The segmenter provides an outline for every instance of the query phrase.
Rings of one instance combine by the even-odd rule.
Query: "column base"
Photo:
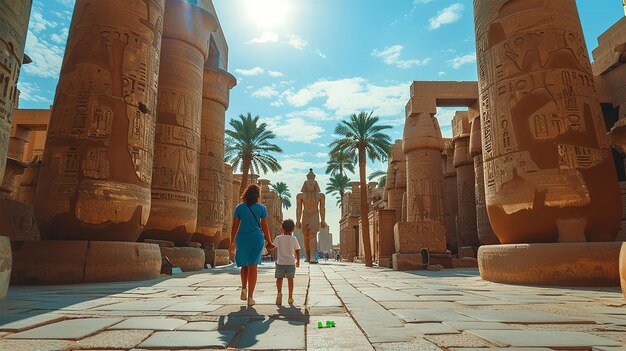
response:
[[[433,221],[425,221],[421,222],[399,222],[394,225],[394,243],[396,252],[404,254],[409,254],[418,253],[421,249],[425,248],[432,252],[444,252],[447,250],[446,245],[446,240],[445,227],[442,223]]]
[[[379,260],[379,267],[393,268],[393,262],[392,257],[380,257]]]
[[[392,265],[393,269],[397,271],[416,270],[423,270],[428,265],[423,262],[421,254],[408,254],[396,253],[392,255]]]
[[[622,242],[582,242],[578,243],[548,243],[489,245],[481,246],[478,251],[478,265],[482,279],[494,282],[509,284],[559,286],[618,286],[620,281],[619,270],[620,250],[622,246]]]
[[[230,263],[230,255],[228,250],[226,249],[216,249],[215,252],[215,257],[213,267],[215,267],[227,265]]]
[[[183,272],[200,271],[205,268],[205,253],[203,249],[190,247],[160,247],[161,256],[167,257],[174,267],[179,267]]]
[[[0,301],[5,298],[7,293],[11,274],[12,264],[12,255],[10,241],[8,237],[0,236]]]
[[[154,279],[160,275],[161,263],[161,255],[158,246],[154,244],[127,242],[89,241],[61,241],[46,240],[40,241],[13,242],[13,268],[11,276],[11,283],[18,285],[42,285],[92,283]]]

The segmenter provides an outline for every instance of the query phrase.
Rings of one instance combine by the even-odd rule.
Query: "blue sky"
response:
[[[213,0],[230,48],[228,70],[238,78],[238,84],[232,91],[227,120],[249,112],[261,117],[277,135],[277,143],[285,152],[277,157],[284,169],[279,173],[265,176],[270,180],[287,182],[295,199],[310,166],[317,174],[323,190],[328,177],[324,173],[329,143],[333,140],[333,130],[338,121],[360,111],[371,111],[380,116],[383,123],[395,126],[389,133],[392,139],[401,139],[405,105],[408,99],[410,82],[414,80],[476,80],[475,50],[472,0]],[[64,51],[74,0],[34,0],[25,52],[35,61],[22,69],[19,86],[21,90],[20,108],[48,108],[53,100]],[[578,0],[577,3],[589,52],[597,46],[596,37],[624,15],[620,0]],[[339,211],[330,197],[327,202],[327,221],[330,226],[334,242],[338,242]],[[451,136],[450,122],[455,109],[441,109],[438,114],[444,135]],[[386,169],[386,164],[368,164],[368,170]],[[285,212],[285,217],[295,217],[295,207]],[[348,175],[357,180],[359,175]]]

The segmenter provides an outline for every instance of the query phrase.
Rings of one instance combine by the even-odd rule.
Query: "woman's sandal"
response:
[[[247,302],[247,306],[251,307],[251,306],[255,305],[255,301],[252,297],[248,297]]]

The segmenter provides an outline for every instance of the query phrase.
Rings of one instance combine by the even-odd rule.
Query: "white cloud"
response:
[[[427,4],[433,1],[434,0],[413,0],[413,4]]]
[[[277,71],[273,71],[269,70],[268,72],[267,70],[267,74],[272,77],[282,77],[285,75],[281,72]]]
[[[329,153],[327,152],[319,152],[315,154],[315,157],[320,158],[327,158],[329,157]]]
[[[58,44],[64,44],[67,42],[68,34],[68,28],[64,28],[58,33],[52,33],[50,37],[52,41]]]
[[[374,57],[382,58],[385,63],[389,65],[394,65],[400,68],[405,69],[411,68],[413,66],[417,66],[424,65],[428,64],[431,59],[427,58],[423,60],[414,59],[406,60],[401,60],[400,57],[403,46],[399,45],[394,45],[390,47],[386,47],[382,52],[375,49],[370,53]]]
[[[257,66],[251,69],[235,69],[235,72],[241,75],[248,76],[254,76],[265,73],[265,70],[262,68]]]
[[[288,39],[287,43],[291,46],[297,49],[301,50],[305,48],[308,44],[308,42],[300,37],[296,35],[290,34],[288,34]]]
[[[260,37],[251,39],[248,43],[259,43],[278,42],[279,38],[277,34],[273,32],[263,32]]]
[[[252,93],[253,98],[254,97],[263,98],[271,98],[278,95],[280,93],[271,86],[266,86],[259,89]]]
[[[52,103],[52,97],[45,97],[39,94],[41,93],[41,89],[38,84],[26,82],[18,81],[18,88],[20,91],[20,95],[19,99],[23,101],[38,102],[45,102]]]
[[[374,111],[374,115],[385,116],[396,116],[404,113],[404,108],[409,97],[410,88],[410,82],[399,83],[395,85],[385,86],[376,85],[361,77],[343,79],[333,81],[321,79],[295,92],[291,90],[284,92],[283,96],[290,105],[297,107],[305,106],[315,99],[326,99],[324,106],[328,109],[334,111],[337,117],[342,118],[363,111]]]
[[[56,0],[59,2],[64,5],[68,7],[73,8],[76,0]]]
[[[58,23],[45,19],[39,9],[34,9],[31,14],[29,25],[29,30],[37,34],[41,32],[49,29],[54,28],[58,25]]]
[[[319,121],[333,120],[336,118],[331,117],[326,112],[319,108],[315,107],[311,107],[305,110],[291,112],[284,115],[289,118],[300,118]]]
[[[438,28],[443,25],[453,23],[457,21],[461,18],[464,7],[462,3],[455,3],[450,6],[443,9],[438,12],[437,16],[430,18],[428,28],[429,30],[433,30]]]
[[[305,143],[309,144],[318,139],[321,138],[321,135],[325,130],[321,127],[302,118],[296,117],[297,118],[277,119],[278,118],[264,120],[268,125],[268,129],[273,131],[277,136],[287,141]]]
[[[444,71],[440,71],[436,74],[438,74],[438,76],[445,76],[446,74],[446,72]]]
[[[462,56],[457,56],[454,58],[447,61],[449,66],[453,68],[454,69],[458,69],[462,66],[467,64],[471,64],[476,62],[476,54],[477,53],[473,52],[472,53]]]
[[[25,53],[34,61],[30,64],[23,66],[24,71],[28,74],[44,78],[58,78],[62,63],[64,52],[64,48],[45,40],[45,35],[40,36],[35,32],[29,30],[27,37],[25,49]]]
[[[328,57],[322,52],[320,51],[322,50],[316,49],[315,52],[317,55],[323,59],[325,59]]]

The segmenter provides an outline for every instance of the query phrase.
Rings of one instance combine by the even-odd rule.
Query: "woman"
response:
[[[255,303],[253,295],[257,280],[257,265],[261,264],[261,258],[264,245],[264,235],[268,251],[273,248],[269,232],[267,220],[267,212],[266,207],[258,203],[260,195],[260,186],[251,183],[244,191],[241,197],[242,202],[235,208],[231,237],[230,251],[234,253],[236,248],[235,260],[237,267],[241,267],[241,279],[242,285],[241,300],[247,300],[247,305],[252,307]]]

